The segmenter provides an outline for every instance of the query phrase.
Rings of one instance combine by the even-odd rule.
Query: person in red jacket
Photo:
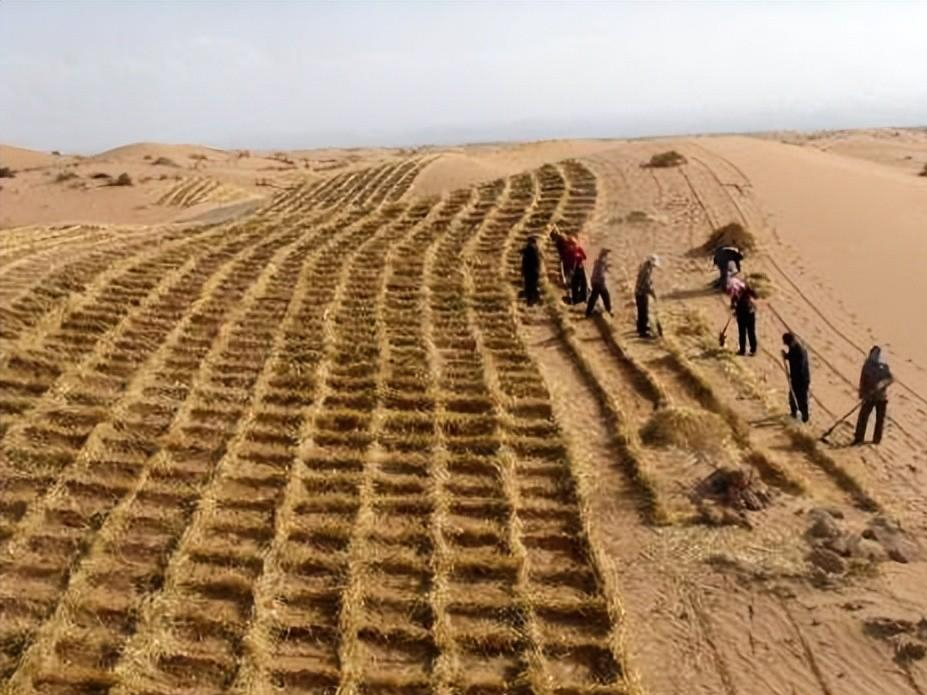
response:
[[[584,265],[587,255],[577,240],[572,239],[572,250],[573,270],[571,280],[571,304],[585,303],[587,298],[588,290],[588,283]]]

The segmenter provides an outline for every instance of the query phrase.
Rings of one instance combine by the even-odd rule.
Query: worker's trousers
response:
[[[745,311],[736,313],[736,318],[738,327],[739,345],[739,354],[744,355],[746,352],[747,343],[749,342],[750,350],[751,354],[755,354],[757,350],[756,323],[756,316],[754,312]]]
[[[574,305],[584,303],[587,299],[588,289],[587,278],[583,265],[579,265],[574,268],[571,278],[571,301]]]
[[[601,297],[606,311],[611,313],[611,304],[609,291],[605,285],[593,284],[591,288],[591,292],[587,306],[586,313],[587,317],[592,315],[594,309],[598,299]]]
[[[530,272],[524,274],[524,294],[526,302],[529,306],[538,303],[540,299],[539,286],[539,274]]]
[[[865,435],[868,424],[868,420],[874,408],[876,412],[876,419],[873,442],[877,444],[881,442],[887,410],[887,400],[879,400],[869,399],[863,401],[858,416],[854,440],[857,443],[862,443],[865,439]]]
[[[649,303],[650,298],[649,294],[635,294],[637,313],[637,332],[641,337],[645,337],[649,335]]]

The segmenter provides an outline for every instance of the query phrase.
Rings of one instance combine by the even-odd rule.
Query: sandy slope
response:
[[[887,129],[823,132],[810,134],[788,133],[769,137],[785,142],[822,150],[889,166],[911,173],[919,173],[927,163],[927,130],[923,129]]]
[[[901,667],[886,644],[865,634],[864,623],[878,617],[922,617],[927,611],[922,594],[925,563],[890,564],[876,576],[821,590],[795,579],[792,552],[801,553],[802,520],[811,505],[832,504],[845,511],[850,524],[865,523],[845,494],[775,428],[764,424],[769,414],[784,411],[785,393],[779,357],[779,335],[789,326],[811,347],[815,403],[810,431],[815,436],[852,404],[862,353],[875,339],[891,343],[892,364],[904,383],[895,387],[888,439],[880,449],[826,448],[827,454],[877,495],[910,532],[923,538],[927,509],[924,504],[923,350],[918,348],[919,330],[908,317],[922,292],[916,266],[923,267],[925,190],[923,179],[879,164],[788,144],[745,138],[701,138],[671,141],[627,143],[588,158],[601,192],[596,214],[583,232],[590,250],[607,245],[614,250],[613,292],[620,297],[615,313],[629,353],[639,359],[666,388],[672,400],[695,407],[690,389],[666,366],[660,346],[636,342],[625,328],[634,319],[627,284],[641,258],[658,251],[666,260],[658,279],[663,322],[672,326],[694,311],[706,317],[713,331],[719,330],[727,313],[724,300],[708,287],[713,275],[709,263],[690,256],[714,228],[732,221],[744,223],[758,238],[761,249],[750,258],[746,270],[765,272],[776,287],[760,313],[761,356],[727,366],[693,343],[688,354],[722,397],[753,425],[750,438],[808,481],[809,495],[782,499],[744,542],[725,532],[714,537],[674,529],[657,533],[631,527],[626,518],[599,539],[613,558],[636,639],[631,646],[646,686],[657,693],[921,693],[924,681],[921,666]],[[661,466],[662,453],[643,451],[665,495],[683,508],[681,483],[694,477],[686,468]],[[605,479],[597,514],[606,526],[622,512],[616,501],[621,484]],[[685,153],[687,166],[657,171],[639,166],[653,153],[673,148]],[[634,403],[634,385],[608,376],[608,368],[592,348],[583,348],[623,403]],[[735,559],[733,571],[705,564],[713,553]],[[598,338],[581,320],[575,327],[582,346]],[[894,269],[881,275],[865,271],[872,260]],[[685,665],[679,671],[664,667],[669,654]],[[846,443],[849,433],[842,429],[833,440]]]
[[[12,168],[16,170],[50,166],[60,160],[60,157],[48,153],[6,145],[0,145],[0,165]]]
[[[734,137],[625,142],[554,142],[433,149],[418,153],[429,161],[412,185],[411,195],[428,196],[529,170],[570,157],[579,158],[596,177],[594,215],[583,222],[581,236],[591,254],[606,244],[615,251],[611,280],[616,323],[585,321],[576,310],[568,318],[578,349],[635,434],[650,418],[655,404],[627,365],[630,359],[643,366],[674,406],[702,409],[697,391],[679,374],[663,344],[638,341],[633,335],[629,283],[640,259],[655,251],[666,259],[658,278],[661,318],[673,332],[695,311],[715,330],[727,316],[725,301],[708,287],[713,269],[690,253],[718,226],[736,220],[751,229],[761,245],[746,265],[771,277],[774,293],[760,308],[760,356],[737,361],[721,358],[680,332],[681,346],[721,399],[750,423],[750,446],[766,448],[809,485],[804,495],[777,494],[773,508],[753,516],[754,530],[680,523],[654,528],[637,514],[634,492],[616,462],[623,454],[593,384],[581,370],[547,308],[521,312],[521,336],[542,373],[554,400],[554,414],[574,458],[598,465],[590,501],[593,541],[605,559],[603,569],[617,580],[627,619],[627,648],[646,692],[656,695],[805,695],[923,694],[927,686],[923,662],[903,665],[894,659],[892,643],[865,633],[866,621],[881,618],[917,620],[927,615],[927,564],[914,554],[910,563],[885,562],[873,570],[815,586],[805,560],[808,510],[821,504],[838,509],[849,527],[859,529],[873,517],[769,420],[784,410],[785,393],[779,358],[779,335],[787,326],[801,335],[811,347],[814,373],[813,435],[852,404],[860,360],[872,342],[882,342],[901,383],[894,388],[889,433],[882,449],[826,448],[827,452],[917,538],[927,534],[927,437],[922,430],[927,407],[927,359],[918,308],[927,286],[923,271],[927,257],[927,180],[914,175],[922,134],[868,132],[785,138]],[[0,161],[18,170],[17,178],[0,181],[0,227],[88,220],[147,225],[219,214],[250,199],[263,200],[278,187],[335,176],[410,154],[389,150],[328,150],[240,155],[208,148],[141,143],[80,159],[2,147]],[[711,471],[718,459],[642,446],[641,453],[667,506],[682,517],[694,511],[690,484]],[[115,239],[114,230],[89,226],[86,231],[39,230],[49,246],[21,264],[24,277],[47,271],[41,265],[63,262],[59,247],[86,253]],[[684,167],[659,170],[640,167],[652,154],[675,147],[689,159]],[[101,187],[90,175],[126,172],[137,182],[130,188]],[[11,255],[29,245],[29,229],[4,232]],[[624,356],[602,339],[611,328]],[[58,184],[53,179],[65,170],[78,176]],[[194,191],[217,190],[198,202]],[[67,235],[66,246],[57,246],[56,234]],[[178,166],[153,163],[164,156]],[[140,238],[153,230],[132,229]],[[846,442],[845,429],[834,440]]]
[[[927,224],[927,181],[904,172],[830,153],[744,138],[718,138],[703,141],[710,151],[724,157],[743,171],[764,209],[769,213],[768,225],[775,229],[777,241],[794,249],[808,273],[802,273],[802,266],[789,270],[808,276],[811,301],[820,301],[812,277],[827,285],[857,316],[861,324],[871,328],[874,340],[886,346],[900,372],[925,394],[927,385],[921,361],[927,328],[911,314],[914,298],[927,296],[927,247],[923,241]]]

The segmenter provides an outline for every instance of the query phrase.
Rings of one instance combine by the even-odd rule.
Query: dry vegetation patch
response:
[[[727,246],[733,246],[738,248],[742,251],[754,251],[757,246],[756,239],[752,232],[736,222],[732,222],[714,230],[705,242],[700,246],[692,250],[691,255],[712,255],[718,247]]]
[[[116,179],[112,181],[109,185],[122,187],[127,186],[133,186],[134,182],[129,174],[123,171]]]
[[[55,183],[62,183],[79,177],[77,173],[73,171],[62,171],[57,174],[54,180]]]
[[[745,279],[750,288],[754,290],[759,298],[764,299],[772,296],[774,288],[771,280],[767,274],[763,272],[750,272],[745,275]]]
[[[686,157],[674,149],[653,155],[649,161],[642,166],[649,168],[667,168],[679,166],[687,163]]]
[[[730,437],[729,427],[721,417],[715,413],[706,410],[672,406],[657,410],[640,430],[641,440],[650,445],[664,447],[673,446],[706,452],[717,451],[721,449]]]

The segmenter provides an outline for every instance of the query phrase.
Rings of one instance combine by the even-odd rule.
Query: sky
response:
[[[624,137],[711,132],[927,125],[927,2],[583,2],[400,1],[356,2],[60,1],[0,0],[0,143],[85,154],[137,141],[205,144],[220,147],[280,148],[436,144],[577,137]]]

